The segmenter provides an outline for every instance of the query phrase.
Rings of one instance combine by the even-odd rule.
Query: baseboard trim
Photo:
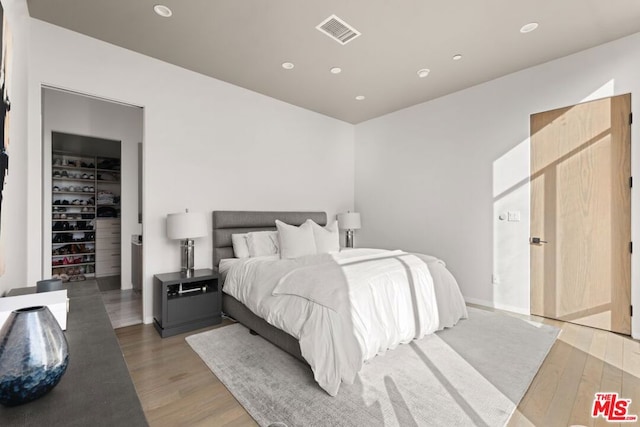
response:
[[[496,303],[486,300],[467,297],[464,297],[465,301],[468,303],[480,305],[482,306],[511,312],[526,315],[530,315],[530,309],[523,309],[522,307],[518,307],[504,304]]]

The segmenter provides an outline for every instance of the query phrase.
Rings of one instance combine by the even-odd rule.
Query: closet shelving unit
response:
[[[96,267],[96,236],[95,232],[97,215],[97,209],[101,206],[98,202],[98,192],[105,188],[117,195],[109,205],[115,209],[119,218],[120,176],[120,160],[63,151],[52,151],[52,255],[51,259],[52,275],[66,275],[71,281],[95,277]],[[110,181],[99,179],[106,173],[110,173]],[[97,166],[108,164],[114,169],[102,169]]]

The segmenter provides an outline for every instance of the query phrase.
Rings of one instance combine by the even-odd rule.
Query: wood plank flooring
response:
[[[542,426],[546,427],[580,425],[587,426],[615,426],[601,418],[593,419],[590,415],[595,392],[619,392],[622,398],[632,399],[629,414],[640,415],[640,342],[621,335],[563,322],[531,316],[513,315],[519,317],[557,326],[562,331],[509,423],[508,426]],[[115,330],[148,421],[151,426],[256,426],[255,422],[195,353],[184,340],[186,336],[212,328],[205,329],[161,339],[152,325],[137,325]],[[231,323],[225,319],[220,327]]]
[[[116,330],[125,359],[148,421],[151,426],[253,426],[257,425],[221,382],[215,376],[185,341],[186,336],[214,328],[207,328],[162,339],[152,325],[135,325]],[[223,320],[221,327],[230,324],[230,320]]]
[[[115,329],[142,323],[142,294],[138,291],[131,289],[124,290],[116,289],[118,290],[102,291],[101,295],[106,309],[113,327]]]
[[[115,329],[142,323],[142,292],[131,289],[121,290],[121,275],[112,276],[102,277],[89,280],[95,280],[100,290],[103,301],[113,327]]]

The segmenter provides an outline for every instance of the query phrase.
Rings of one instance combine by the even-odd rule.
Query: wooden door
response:
[[[626,94],[532,115],[530,120],[531,146],[531,313],[539,315],[630,335],[630,282],[631,258],[630,251],[631,231],[630,208],[630,115],[631,94]]]

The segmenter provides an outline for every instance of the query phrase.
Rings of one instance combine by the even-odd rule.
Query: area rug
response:
[[[262,426],[280,422],[289,427],[306,426],[500,426],[505,425],[525,393],[559,333],[557,328],[497,313],[469,308],[469,319],[463,320],[454,327],[398,347],[376,357],[364,366],[353,385],[342,384],[337,397],[328,396],[315,382],[309,367],[258,336],[252,336],[244,326],[235,324],[187,337],[188,343],[256,421]]]

